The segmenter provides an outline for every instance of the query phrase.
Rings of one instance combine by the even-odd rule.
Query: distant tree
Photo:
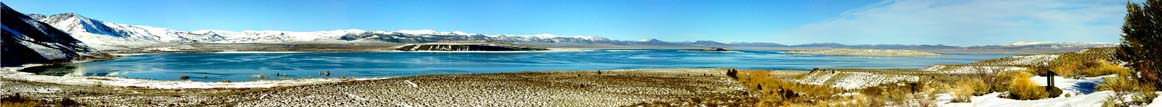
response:
[[[1162,87],[1162,64],[1162,1],[1158,0],[1146,0],[1146,3],[1128,3],[1127,7],[1128,13],[1125,17],[1125,22],[1122,28],[1123,32],[1122,37],[1122,42],[1117,48],[1116,59],[1127,62],[1127,66],[1139,72],[1141,77],[1140,81],[1144,83],[1152,84],[1156,87]]]

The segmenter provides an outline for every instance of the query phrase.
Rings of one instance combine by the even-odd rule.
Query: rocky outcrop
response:
[[[16,11],[4,4],[0,3],[2,6],[2,33],[0,46],[2,46],[2,62],[0,66],[20,66],[24,64],[35,63],[44,63],[65,62],[80,58],[82,54],[92,50],[80,41],[74,38],[67,33],[41,22],[35,20]]]
[[[541,51],[549,49],[508,44],[488,43],[423,43],[421,44],[409,44],[401,46],[395,48],[395,50],[404,51]]]

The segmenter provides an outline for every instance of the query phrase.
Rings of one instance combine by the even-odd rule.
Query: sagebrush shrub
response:
[[[1044,87],[1039,85],[1035,83],[1030,79],[1033,75],[1027,72],[1017,72],[1012,74],[1012,81],[1010,81],[1011,86],[1009,90],[1012,98],[1022,100],[1030,100],[1046,98],[1050,95],[1044,88]]]

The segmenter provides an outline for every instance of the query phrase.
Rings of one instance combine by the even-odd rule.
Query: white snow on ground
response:
[[[1048,55],[1033,55],[1017,56],[1007,57],[1013,59],[1008,61],[1003,62],[999,62],[999,64],[1008,65],[1042,65],[1046,64],[1051,61],[1058,58],[1060,56],[1055,54],[1052,54]]]
[[[862,72],[849,72],[846,78],[836,81],[833,86],[838,88],[845,89],[855,89],[889,83],[904,81],[918,81],[919,77],[915,76],[905,75],[891,75],[877,74]]]
[[[1016,100],[996,97],[1001,93],[992,93],[980,96],[975,96],[971,98],[972,102],[966,103],[949,103],[952,99],[951,94],[941,94],[939,98],[937,99],[941,107],[1099,107],[1106,98],[1115,94],[1111,91],[1102,91],[1093,93],[1080,95],[1075,95],[1071,97],[1060,97],[1035,100]]]
[[[972,102],[964,103],[950,103],[953,98],[951,94],[939,94],[937,100],[941,106],[946,107],[1096,107],[1101,106],[1105,99],[1114,95],[1114,91],[1096,91],[1096,86],[1104,81],[1105,77],[1114,77],[1114,75],[1106,75],[1108,76],[1091,77],[1076,79],[1063,78],[1054,76],[1054,86],[1059,88],[1063,91],[1062,95],[1054,98],[1041,99],[1037,100],[1016,100],[996,97],[1002,93],[992,93],[979,96],[975,96],[971,98]],[[1030,78],[1038,84],[1045,85],[1047,82],[1044,76],[1036,76]],[[1162,106],[1156,102],[1147,106],[1150,107]],[[1064,97],[1065,94],[1070,94],[1072,97]],[[1157,97],[1154,101],[1160,101]]]
[[[35,65],[29,65],[24,67],[8,67],[0,68],[0,78],[16,80],[30,81],[61,84],[76,85],[92,85],[115,86],[126,86],[167,89],[188,88],[262,88],[282,86],[293,86],[304,85],[350,81],[385,79],[389,77],[379,78],[336,79],[332,78],[294,79],[288,80],[265,80],[242,82],[233,82],[229,83],[217,82],[178,81],[149,80],[141,79],[135,79],[115,77],[81,76],[60,76],[38,75],[30,73],[16,71],[23,68]]]
[[[804,78],[797,80],[797,82],[805,84],[822,85],[826,83],[828,79],[829,80],[836,75],[837,75],[837,73],[820,73],[823,72],[825,71],[818,71],[819,73],[811,73],[804,77]]]
[[[1116,77],[1116,75],[1105,75],[1107,76],[1089,77],[1077,79],[1070,79],[1058,76],[1054,76],[1053,81],[1054,79],[1054,87],[1058,87],[1058,88],[1062,89],[1063,93],[1061,94],[1070,94],[1075,95],[1095,92],[1098,84],[1104,83],[1104,78],[1109,77]],[[1036,83],[1043,86],[1048,84],[1047,83],[1046,77],[1042,76],[1034,76],[1029,79],[1032,80]]]
[[[58,48],[65,48],[65,47],[55,43],[43,43],[46,45],[55,45],[57,46],[49,47],[38,44],[33,41],[16,41],[19,43],[31,49],[45,58],[49,60],[67,59],[68,55],[68,54],[57,49]]]
[[[1152,103],[1147,105],[1146,107],[1162,107],[1162,98],[1155,98],[1152,102]],[[1156,93],[1162,94],[1162,92],[1158,92]]]
[[[933,65],[919,70],[925,71],[941,73],[963,74],[968,73],[981,73],[982,70],[986,73],[995,73],[999,72],[1018,71],[1024,70],[1028,69],[1024,67],[1008,66],[999,66],[977,65],[965,65],[961,66],[939,65]]]
[[[866,87],[875,86],[882,84],[905,81],[918,81],[920,77],[908,75],[896,75],[878,74],[863,72],[836,72],[834,73],[814,73],[810,74],[804,78],[797,81],[797,82],[807,84],[818,85],[822,85],[829,86],[842,89],[857,89]],[[841,76],[842,79],[834,80],[830,80],[836,76]],[[827,81],[834,81],[830,83]]]

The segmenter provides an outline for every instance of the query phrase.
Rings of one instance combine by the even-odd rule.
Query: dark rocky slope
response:
[[[44,63],[65,62],[80,58],[82,53],[91,52],[90,48],[68,34],[47,24],[34,20],[28,16],[18,12],[4,4],[0,3],[2,6],[2,32],[0,46],[2,46],[2,56],[0,66],[18,66],[31,63]]]

